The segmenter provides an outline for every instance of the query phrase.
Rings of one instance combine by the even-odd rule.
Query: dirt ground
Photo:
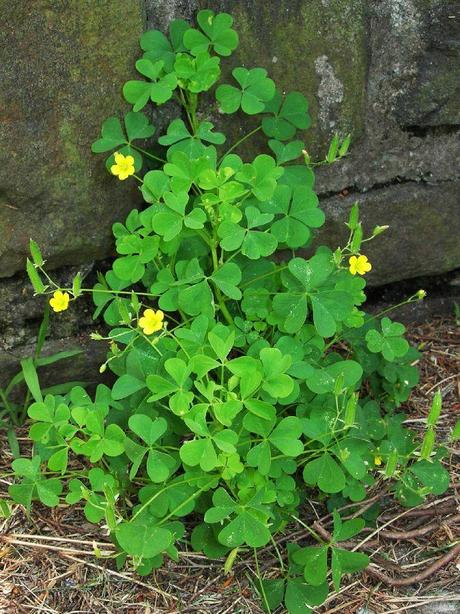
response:
[[[150,577],[140,578],[128,570],[117,571],[111,562],[94,556],[94,547],[106,553],[113,548],[98,528],[87,523],[79,510],[62,505],[52,510],[35,505],[33,516],[28,518],[21,508],[16,507],[11,517],[0,521],[0,613],[13,614],[27,612],[75,614],[79,613],[176,614],[257,614],[263,612],[255,588],[257,581],[252,553],[243,553],[234,566],[231,575],[225,576],[222,562],[209,563],[200,553],[183,552],[178,563],[170,562]],[[397,506],[391,499],[378,520],[378,529],[365,535],[372,559],[371,567],[361,574],[347,578],[339,594],[333,595],[316,612],[323,614],[341,613],[346,614],[435,613],[460,612],[460,449],[448,446],[446,465],[452,476],[450,489],[441,498],[431,499],[422,507],[409,510]],[[455,319],[435,319],[427,324],[409,327],[410,339],[423,351],[420,362],[421,382],[405,407],[410,425],[413,429],[421,428],[435,390],[441,390],[443,398],[443,413],[437,433],[446,441],[453,426],[460,415],[460,330]],[[0,497],[5,497],[11,480],[9,448],[4,438],[0,443]],[[324,532],[330,528],[331,518],[318,503],[312,501],[305,512],[306,522],[317,522]],[[274,549],[267,548],[259,558],[264,577],[278,577],[279,565]],[[299,525],[278,540],[307,543],[306,531]],[[385,495],[380,486],[378,491],[370,491],[368,500],[359,506],[364,509]]]

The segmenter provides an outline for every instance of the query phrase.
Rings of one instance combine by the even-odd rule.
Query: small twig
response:
[[[73,548],[69,548],[64,546],[54,546],[47,544],[37,543],[32,541],[12,539],[7,536],[5,536],[0,539],[9,544],[13,545],[17,545],[26,546],[32,548],[37,548],[47,550],[51,550],[63,553],[71,553],[76,554],[93,556],[95,555],[94,551],[78,550]],[[108,552],[101,552],[99,556],[104,557],[106,556],[109,557],[116,553],[113,551]]]
[[[433,390],[436,388],[440,387],[443,383],[459,376],[457,375],[459,374],[455,373],[454,374],[449,376],[438,382],[429,389],[426,393],[427,394],[428,394]]]
[[[381,536],[389,539],[402,540],[407,540],[424,535],[438,528],[444,522],[450,521],[453,522],[460,520],[460,514],[443,519],[436,520],[420,528],[406,531],[392,531],[382,530],[380,533]]]
[[[450,511],[456,508],[456,504],[455,501],[449,502],[445,499],[443,504],[436,503],[430,507],[425,507],[412,509],[407,512],[407,517],[423,517],[435,515],[440,514],[445,514]],[[389,515],[385,515],[380,518],[385,521],[391,518]],[[447,499],[454,499],[454,495],[447,497]]]
[[[373,537],[379,534],[388,526],[392,524],[402,517],[406,516],[410,513],[411,509],[407,509],[402,512],[396,516],[390,519],[381,526],[372,531],[372,532],[353,548],[353,551],[360,549],[365,543],[370,541]],[[432,504],[425,507],[431,507],[434,505]]]
[[[108,542],[100,542],[93,540],[83,540],[70,538],[33,534],[11,533],[10,535],[4,537],[8,538],[7,539],[11,538],[16,539],[35,539],[47,541],[54,541],[59,542],[80,544],[102,546],[102,547],[111,546],[112,544]]]
[[[140,581],[135,578],[123,574],[101,566],[95,564],[88,561],[79,559],[68,554],[62,553],[62,556],[66,558],[74,561],[83,565],[91,567],[108,574],[119,578],[125,581],[130,582],[148,589],[153,592],[157,593],[163,597],[167,604],[166,597],[178,602],[178,598],[173,595],[168,594],[161,590],[155,587]]]
[[[421,582],[436,573],[440,569],[456,558],[460,553],[460,543],[459,543],[446,554],[438,559],[424,570],[414,575],[403,578],[392,578],[374,567],[370,566],[365,570],[368,574],[373,576],[379,580],[390,586],[396,587],[407,586]]]
[[[332,537],[331,533],[326,530],[321,524],[320,521],[315,521],[312,525],[312,527],[325,541],[330,542],[332,541]]]
[[[386,492],[379,492],[379,493],[368,499],[354,512],[349,516],[345,516],[344,519],[355,518],[368,509],[377,501],[386,495]],[[354,508],[359,504],[356,503],[350,503],[336,509],[339,513],[347,509]],[[333,514],[329,513],[319,519],[319,522],[323,523],[326,521],[332,520]]]

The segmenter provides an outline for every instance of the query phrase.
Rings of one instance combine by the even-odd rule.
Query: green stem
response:
[[[260,573],[260,569],[257,554],[257,550],[258,549],[254,548],[254,554],[256,570],[257,578],[259,583],[260,591],[260,592],[262,596],[265,607],[268,613],[271,614],[271,610],[268,601],[265,591]]]
[[[225,304],[225,301],[223,297],[219,288],[215,285],[215,294],[221,311],[227,323],[233,326],[234,324],[233,318]],[[211,243],[211,249],[212,259],[214,272],[218,272],[219,266],[217,252],[215,243]]]
[[[2,401],[8,413],[12,420],[14,425],[18,425],[18,418],[17,411],[14,411],[12,407],[10,405],[6,395],[3,390],[4,389],[0,388],[0,398]]]
[[[291,517],[297,522],[303,526],[320,544],[322,544],[326,543],[312,528],[307,525],[297,517],[296,516],[292,514]]]
[[[245,135],[241,138],[225,152],[219,160],[218,163],[219,163],[219,165],[223,158],[224,158],[234,150],[246,140],[261,130],[262,126],[258,126],[258,127],[254,129]]]
[[[18,421],[21,426],[24,422],[26,418],[27,414],[27,410],[30,402],[30,398],[31,394],[29,389],[27,389],[26,395],[24,401],[23,406],[20,412],[19,411]]]
[[[188,103],[190,111],[192,122],[192,127],[194,135],[196,135],[198,128],[199,124],[197,120],[196,114],[198,103],[198,98],[197,94],[192,94],[194,93],[189,92],[188,97]]]
[[[183,501],[173,510],[159,521],[158,526],[168,521],[172,517],[176,515],[179,510],[195,499],[203,492],[207,490],[215,480],[215,478],[207,482],[204,486],[200,488],[186,499],[187,500]]]
[[[378,318],[394,310],[398,309],[398,308],[410,303],[419,301],[420,299],[416,296],[415,295],[410,297],[404,301],[400,303],[387,308],[384,310],[365,320],[365,322],[368,322]]]
[[[282,271],[288,268],[287,264],[284,266],[278,267],[274,269],[274,270],[264,274],[257,276],[253,278],[247,282],[241,285],[241,289],[251,285],[253,282],[258,281]]]
[[[56,288],[59,289],[59,286],[55,283],[41,266],[39,267],[38,267],[40,271],[45,277],[50,284]]]
[[[198,477],[186,479],[185,478],[181,481],[177,481],[169,484],[150,497],[147,501],[140,506],[131,518],[130,522],[132,522],[157,498],[166,491],[177,486],[178,484],[183,483],[189,484],[193,482],[199,481],[203,479],[203,476],[198,476]],[[212,481],[219,478],[219,476],[215,476]],[[200,491],[204,491],[207,486],[207,484],[205,488],[204,486]]]
[[[381,317],[382,316],[407,304],[410,304],[421,299],[414,295],[402,302],[387,308],[384,310],[376,314],[365,319],[364,324],[365,324]],[[323,351],[323,354],[330,347],[341,339],[342,335],[337,335],[333,340],[326,345]]]
[[[193,133],[195,132],[193,120],[190,114],[189,106],[185,98],[183,90],[179,87],[179,93],[180,101],[184,109],[191,129],[192,129]]]
[[[127,291],[104,289],[85,288],[81,288],[79,292],[96,293],[107,293],[117,295],[127,295],[131,296],[133,291]],[[135,292],[136,295],[140,296],[144,296],[152,298],[158,298],[158,296],[154,294],[146,292]],[[72,288],[60,288],[60,289],[68,292],[72,292]],[[58,287],[60,286],[55,286]]]
[[[277,557],[279,561],[281,569],[281,571],[284,575],[285,571],[285,566],[280,552],[275,540],[271,534],[270,538],[273,546],[277,555]]]
[[[134,149],[142,153],[153,160],[163,163],[166,163],[166,160],[152,154],[146,150],[137,146],[131,144],[130,146]]]

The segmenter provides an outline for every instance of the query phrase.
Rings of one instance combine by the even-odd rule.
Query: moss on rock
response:
[[[365,85],[367,62],[365,31],[365,0],[278,0],[274,2],[262,2],[254,0],[233,0],[213,1],[199,0],[200,8],[209,8],[231,12],[240,36],[240,46],[231,61],[232,65],[259,66],[266,68],[282,91],[299,90],[309,99],[312,127],[306,137],[309,148],[315,153],[322,154],[332,134],[337,131],[343,135],[351,131],[354,141],[363,133],[365,112]]]
[[[20,3],[0,2],[2,25],[0,36],[0,56],[2,65],[0,143],[0,277],[22,270],[30,236],[41,244],[51,265],[60,265],[103,257],[109,252],[111,243],[110,225],[132,207],[135,196],[134,188],[119,184],[107,176],[102,158],[91,154],[90,145],[98,136],[102,121],[122,107],[121,85],[132,75],[134,62],[138,54],[138,38],[144,29],[144,13],[142,0],[132,0],[127,11],[125,2],[107,0],[64,3],[42,0],[38,3]]]

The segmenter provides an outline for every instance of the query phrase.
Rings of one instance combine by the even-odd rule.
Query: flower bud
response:
[[[374,229],[372,235],[373,237],[377,236],[382,233],[390,227],[387,225],[379,226],[378,224]]]
[[[419,300],[423,300],[427,295],[427,293],[425,290],[421,289],[417,291],[416,296]]]
[[[106,371],[107,367],[107,364],[105,363],[101,365],[99,369],[99,373],[102,374]]]
[[[309,154],[305,148],[304,150],[303,148],[302,153],[304,157],[305,164],[309,165],[311,161],[310,155]]]
[[[90,337],[92,340],[99,341],[103,339],[102,335],[96,332],[92,332],[91,334],[90,332]]]
[[[333,260],[334,264],[338,266],[341,264],[342,258],[342,250],[339,248],[338,248],[334,251],[333,256]]]

